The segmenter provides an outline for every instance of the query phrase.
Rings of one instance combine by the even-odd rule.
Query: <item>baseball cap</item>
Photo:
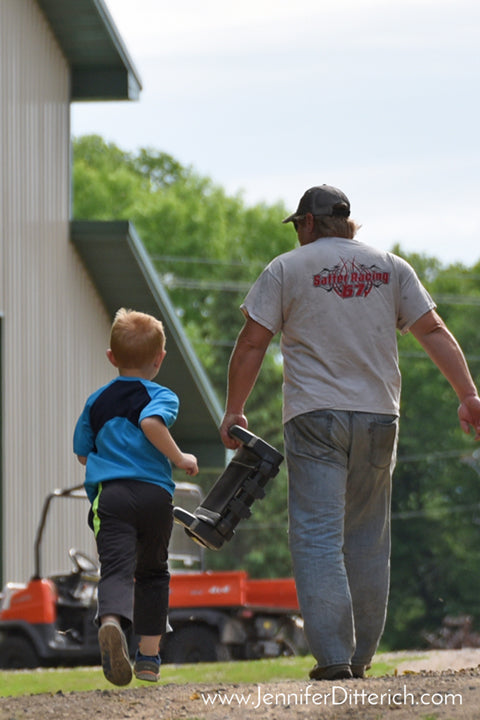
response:
[[[297,210],[282,221],[285,224],[309,213],[315,216],[328,216],[349,217],[350,213],[350,202],[344,193],[335,187],[324,184],[310,188],[304,194],[300,200]]]

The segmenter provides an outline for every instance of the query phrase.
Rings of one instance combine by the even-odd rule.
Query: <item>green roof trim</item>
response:
[[[218,429],[223,413],[216,394],[183,329],[173,306],[133,225],[127,221],[71,221],[71,238],[111,318],[121,306],[149,313],[161,319],[164,324],[167,338],[167,354],[158,377],[158,382],[172,389],[180,398],[180,414],[173,428],[173,435],[183,451],[196,454],[202,469],[223,469],[225,465],[226,451],[220,440]]]
[[[138,100],[141,88],[140,78],[110,14],[103,0],[35,0],[43,11],[71,68],[71,100]]]

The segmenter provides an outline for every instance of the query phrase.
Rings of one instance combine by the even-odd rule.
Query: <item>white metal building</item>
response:
[[[178,442],[191,452],[197,452],[202,465],[223,467],[224,452],[217,431],[221,412],[215,396],[187,340],[133,227],[127,223],[70,223],[70,102],[85,100],[136,100],[141,89],[139,78],[102,0],[0,0],[0,371],[1,377],[0,434],[0,582],[26,580],[32,573],[35,530],[45,496],[53,489],[81,484],[84,475],[72,452],[72,430],[88,393],[112,377],[111,367],[105,357],[111,318],[121,304],[161,316],[166,326],[169,350],[161,382],[173,388],[186,401],[173,431]],[[73,538],[86,552],[94,546],[83,515],[74,502],[56,510],[47,536],[43,564],[46,573],[69,567],[67,552]]]

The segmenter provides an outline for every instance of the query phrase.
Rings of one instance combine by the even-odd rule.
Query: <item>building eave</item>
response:
[[[71,68],[71,100],[137,100],[141,90],[141,80],[110,14],[103,0],[36,0],[43,12]]]
[[[187,337],[164,288],[147,253],[132,224],[126,221],[71,221],[71,238],[111,318],[120,307],[128,307],[155,315],[163,321],[167,337],[167,354],[157,381],[170,388],[180,397],[180,413],[174,427],[175,436],[183,450],[196,454],[203,469],[209,468],[216,469],[223,468],[225,461],[225,449],[220,440],[218,429],[223,413],[215,392]]]

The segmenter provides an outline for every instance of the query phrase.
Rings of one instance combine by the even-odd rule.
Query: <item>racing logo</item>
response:
[[[331,269],[324,268],[322,271],[313,276],[313,285],[329,292],[335,292],[340,298],[367,297],[373,288],[377,288],[390,283],[390,273],[383,271],[375,265],[369,267],[359,264],[353,260],[349,262],[343,261]]]

